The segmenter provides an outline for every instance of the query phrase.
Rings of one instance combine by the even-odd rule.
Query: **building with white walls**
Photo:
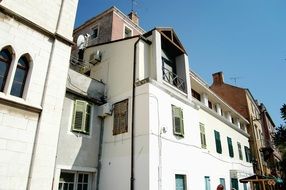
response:
[[[142,35],[126,38],[87,47],[84,56],[84,61],[88,62],[91,55],[97,52],[101,52],[101,60],[90,67],[90,77],[106,84],[105,93],[106,107],[112,107],[111,114],[104,117],[103,122],[104,133],[103,134],[99,161],[97,170],[100,180],[96,182],[97,188],[109,190],[116,189],[121,190],[132,189],[141,190],[187,189],[214,189],[220,183],[224,183],[227,189],[234,187],[241,189],[249,189],[238,182],[239,179],[251,175],[253,170],[252,165],[249,161],[249,150],[248,135],[245,128],[248,123],[243,117],[214,94],[201,79],[194,74],[190,73],[188,57],[184,48],[176,34],[172,28],[156,28]],[[192,89],[203,98],[199,101],[192,97]],[[216,111],[209,108],[209,100],[216,107]]]
[[[60,127],[61,115],[66,86],[66,81],[69,65],[70,54],[72,42],[72,34],[78,0],[33,1],[13,0],[14,1],[2,0],[0,3],[0,45],[0,128],[1,132],[0,137],[0,189],[11,190],[33,190],[38,189],[45,190],[52,189],[58,139]]]
[[[133,11],[126,15],[114,6],[113,6],[108,9],[88,20],[74,30],[73,34],[74,38],[74,41],[80,43],[78,39],[81,38],[85,38],[85,40],[84,47],[87,46],[99,44],[117,40],[134,36],[142,34],[146,32],[139,26],[139,18],[137,14]],[[82,73],[89,73],[90,69],[90,66],[84,62],[78,61],[79,57],[79,50],[78,46],[74,46],[72,52],[72,56],[71,58],[74,64],[71,65],[71,68],[78,70]],[[88,61],[88,62],[92,63],[96,63],[98,55],[92,54]],[[73,66],[75,63],[76,67]],[[83,35],[87,35],[86,37]]]
[[[100,158],[101,142],[103,130],[103,125],[104,111],[102,106],[105,102],[104,94],[105,90],[105,85],[101,82],[90,78],[72,70],[69,70],[68,75],[66,96],[65,96],[61,121],[61,125],[56,160],[54,184],[54,189],[62,190],[67,189],[79,190],[84,189],[96,189],[97,185],[98,171],[98,158]]]

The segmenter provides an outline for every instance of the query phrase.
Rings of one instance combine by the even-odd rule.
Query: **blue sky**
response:
[[[150,30],[157,26],[173,27],[188,53],[190,64],[190,68],[202,77],[208,84],[212,84],[212,74],[221,70],[224,74],[225,82],[231,84],[250,89],[253,96],[265,105],[276,125],[284,123],[280,117],[280,108],[286,101],[286,10],[286,0],[179,0],[175,1],[167,0],[134,0],[134,9],[138,14],[140,18],[140,26],[146,31]],[[100,13],[114,5],[127,15],[131,11],[132,5],[131,0],[80,0],[78,5],[77,16],[75,26],[78,26],[90,18]],[[237,78],[235,83],[233,78]]]

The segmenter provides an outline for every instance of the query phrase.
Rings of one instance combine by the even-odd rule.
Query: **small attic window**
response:
[[[124,29],[124,38],[131,37],[133,32],[132,29],[128,28],[130,27],[125,26]]]
[[[99,33],[98,26],[96,26],[92,28],[92,32],[93,32],[91,36],[93,40],[94,39],[98,37],[98,31]]]

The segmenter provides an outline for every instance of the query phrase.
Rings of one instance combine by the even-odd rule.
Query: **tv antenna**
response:
[[[135,4],[134,0],[131,0],[131,11],[134,11],[134,2]]]
[[[133,13],[135,6],[139,5],[138,4],[138,1],[135,0],[131,0],[131,7],[132,5],[131,10]]]
[[[233,80],[236,86],[236,84],[237,80],[241,78],[242,77],[230,77],[230,80]]]

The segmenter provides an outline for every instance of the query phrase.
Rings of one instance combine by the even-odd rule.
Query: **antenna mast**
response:
[[[239,77],[230,77],[230,78],[232,81],[233,79],[236,86],[236,81],[241,78]]]
[[[134,0],[131,0],[131,6],[132,6],[131,10],[133,13],[134,9]]]

